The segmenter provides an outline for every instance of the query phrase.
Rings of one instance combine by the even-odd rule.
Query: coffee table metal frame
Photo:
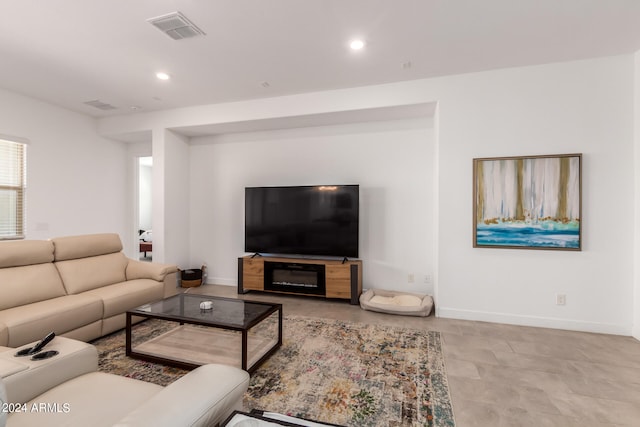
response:
[[[157,355],[136,352],[132,347],[132,316],[176,322],[180,325],[190,324],[241,332],[242,338],[242,357],[241,368],[251,374],[282,345],[282,304],[212,296],[180,293],[155,303],[146,304],[126,312],[126,355],[130,357],[157,363],[165,364],[187,369],[194,369],[200,365]],[[219,301],[229,301],[235,303],[255,304],[265,306],[264,310],[255,316],[244,320],[242,325],[219,321],[213,321],[202,318],[191,317],[185,314],[180,315],[148,311],[144,309],[156,304],[166,302],[173,299],[180,299],[181,312],[184,312],[185,299],[197,300],[198,305],[202,300]],[[278,312],[278,338],[276,344],[251,366],[247,367],[248,357],[248,331],[255,326],[272,315]]]

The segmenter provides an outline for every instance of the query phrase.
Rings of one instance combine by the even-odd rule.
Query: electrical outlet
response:
[[[410,273],[408,276],[408,283],[414,283],[415,279],[415,277],[413,273]]]
[[[432,276],[429,274],[428,274],[424,276],[424,283],[427,284],[431,284],[432,282]]]
[[[566,305],[566,295],[564,294],[556,294],[556,305]]]

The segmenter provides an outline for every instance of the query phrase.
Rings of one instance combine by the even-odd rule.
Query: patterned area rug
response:
[[[99,355],[99,371],[115,374],[165,386],[171,383],[187,373],[186,370],[130,358],[125,355],[125,331],[121,330],[91,342],[97,348]],[[168,331],[175,327],[176,323],[149,320],[135,325],[134,346],[139,342],[144,341]]]
[[[439,332],[418,330],[291,316],[284,318],[284,342],[282,347],[253,374],[244,402],[247,409],[261,409],[348,426],[413,426],[454,427],[454,421],[444,363]],[[100,353],[100,370],[165,385],[180,377],[186,371],[156,364],[129,359],[124,354],[124,332],[120,331],[107,337],[94,341]],[[136,336],[140,337],[157,335],[167,329],[167,325],[153,320],[137,326]]]

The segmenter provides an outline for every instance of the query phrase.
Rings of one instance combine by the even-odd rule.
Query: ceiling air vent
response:
[[[174,12],[172,13],[149,19],[147,21],[175,40],[179,40],[199,36],[206,34],[188,19],[181,12]]]
[[[103,102],[99,100],[93,100],[91,101],[84,102],[84,104],[88,105],[93,107],[104,111],[117,109],[118,108],[110,104]]]

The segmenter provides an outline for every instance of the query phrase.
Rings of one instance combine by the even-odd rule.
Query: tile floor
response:
[[[441,331],[443,337],[445,358],[457,427],[582,426],[640,426],[640,341],[628,337],[437,318],[420,318],[388,315],[366,311],[342,301],[328,301],[311,297],[296,297],[253,292],[239,298],[282,302],[284,314],[331,318],[349,321],[376,323]],[[191,288],[190,292],[232,297],[238,297],[235,287],[210,285]]]

